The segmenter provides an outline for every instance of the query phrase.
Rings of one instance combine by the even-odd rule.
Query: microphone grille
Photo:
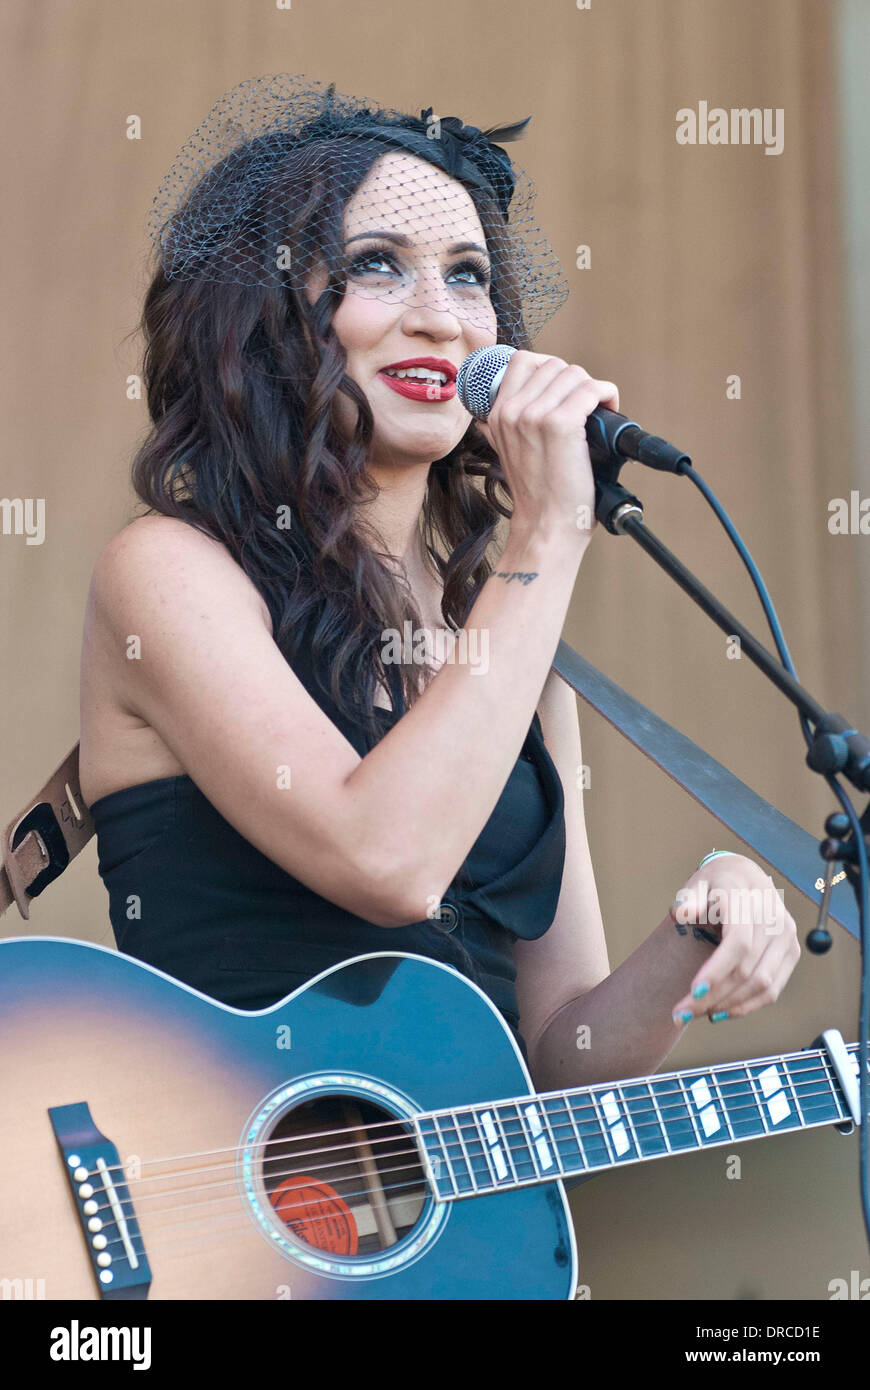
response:
[[[470,354],[461,364],[457,377],[457,393],[463,406],[477,419],[486,421],[493,404],[491,389],[496,378],[503,372],[516,349],[511,346],[502,344],[479,348]]]

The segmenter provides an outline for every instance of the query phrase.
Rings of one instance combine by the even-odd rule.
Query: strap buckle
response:
[[[37,896],[66,869],[70,861],[70,852],[54,809],[48,801],[42,801],[33,806],[4,838],[3,861],[10,886],[22,916],[29,919],[29,900]],[[34,846],[38,851],[41,866],[30,882],[26,881],[22,860],[33,865],[36,858],[32,851]],[[16,853],[30,834],[34,837],[29,852],[16,858]]]

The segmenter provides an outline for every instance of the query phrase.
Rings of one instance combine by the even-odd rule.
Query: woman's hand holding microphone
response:
[[[511,539],[543,538],[549,545],[564,541],[580,561],[595,528],[595,482],[586,440],[585,421],[599,404],[619,412],[619,394],[615,383],[594,379],[582,368],[559,358],[520,350],[511,355],[486,423],[477,426],[497,453],[513,499]],[[710,939],[719,943],[697,972],[686,995],[673,1006],[674,1021],[684,1023],[704,1013],[714,1021],[746,1015],[778,998],[800,955],[795,923],[762,867],[742,855],[728,854],[703,863],[679,892],[669,915],[682,933],[702,923],[713,923]],[[708,909],[715,898],[718,910],[711,916]]]
[[[478,422],[478,427],[498,454],[514,503],[510,534],[543,536],[554,541],[564,539],[583,553],[595,528],[595,485],[585,432],[586,419],[599,404],[618,412],[620,395],[614,382],[594,380],[582,367],[552,356],[519,350],[511,356],[486,423]]]

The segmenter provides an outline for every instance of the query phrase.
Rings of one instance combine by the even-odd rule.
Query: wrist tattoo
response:
[[[538,577],[538,572],[511,572],[499,571],[494,573],[492,577],[498,577],[506,579],[509,582],[514,579],[519,579],[524,585],[528,585],[534,578]]]

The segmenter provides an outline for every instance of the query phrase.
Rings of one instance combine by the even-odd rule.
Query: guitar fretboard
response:
[[[415,1124],[429,1162],[435,1193],[444,1201],[578,1175],[606,1168],[798,1129],[850,1121],[850,1111],[825,1050],[810,1049],[799,1053],[518,1098],[418,1115]],[[846,1048],[857,1076],[857,1043]]]

